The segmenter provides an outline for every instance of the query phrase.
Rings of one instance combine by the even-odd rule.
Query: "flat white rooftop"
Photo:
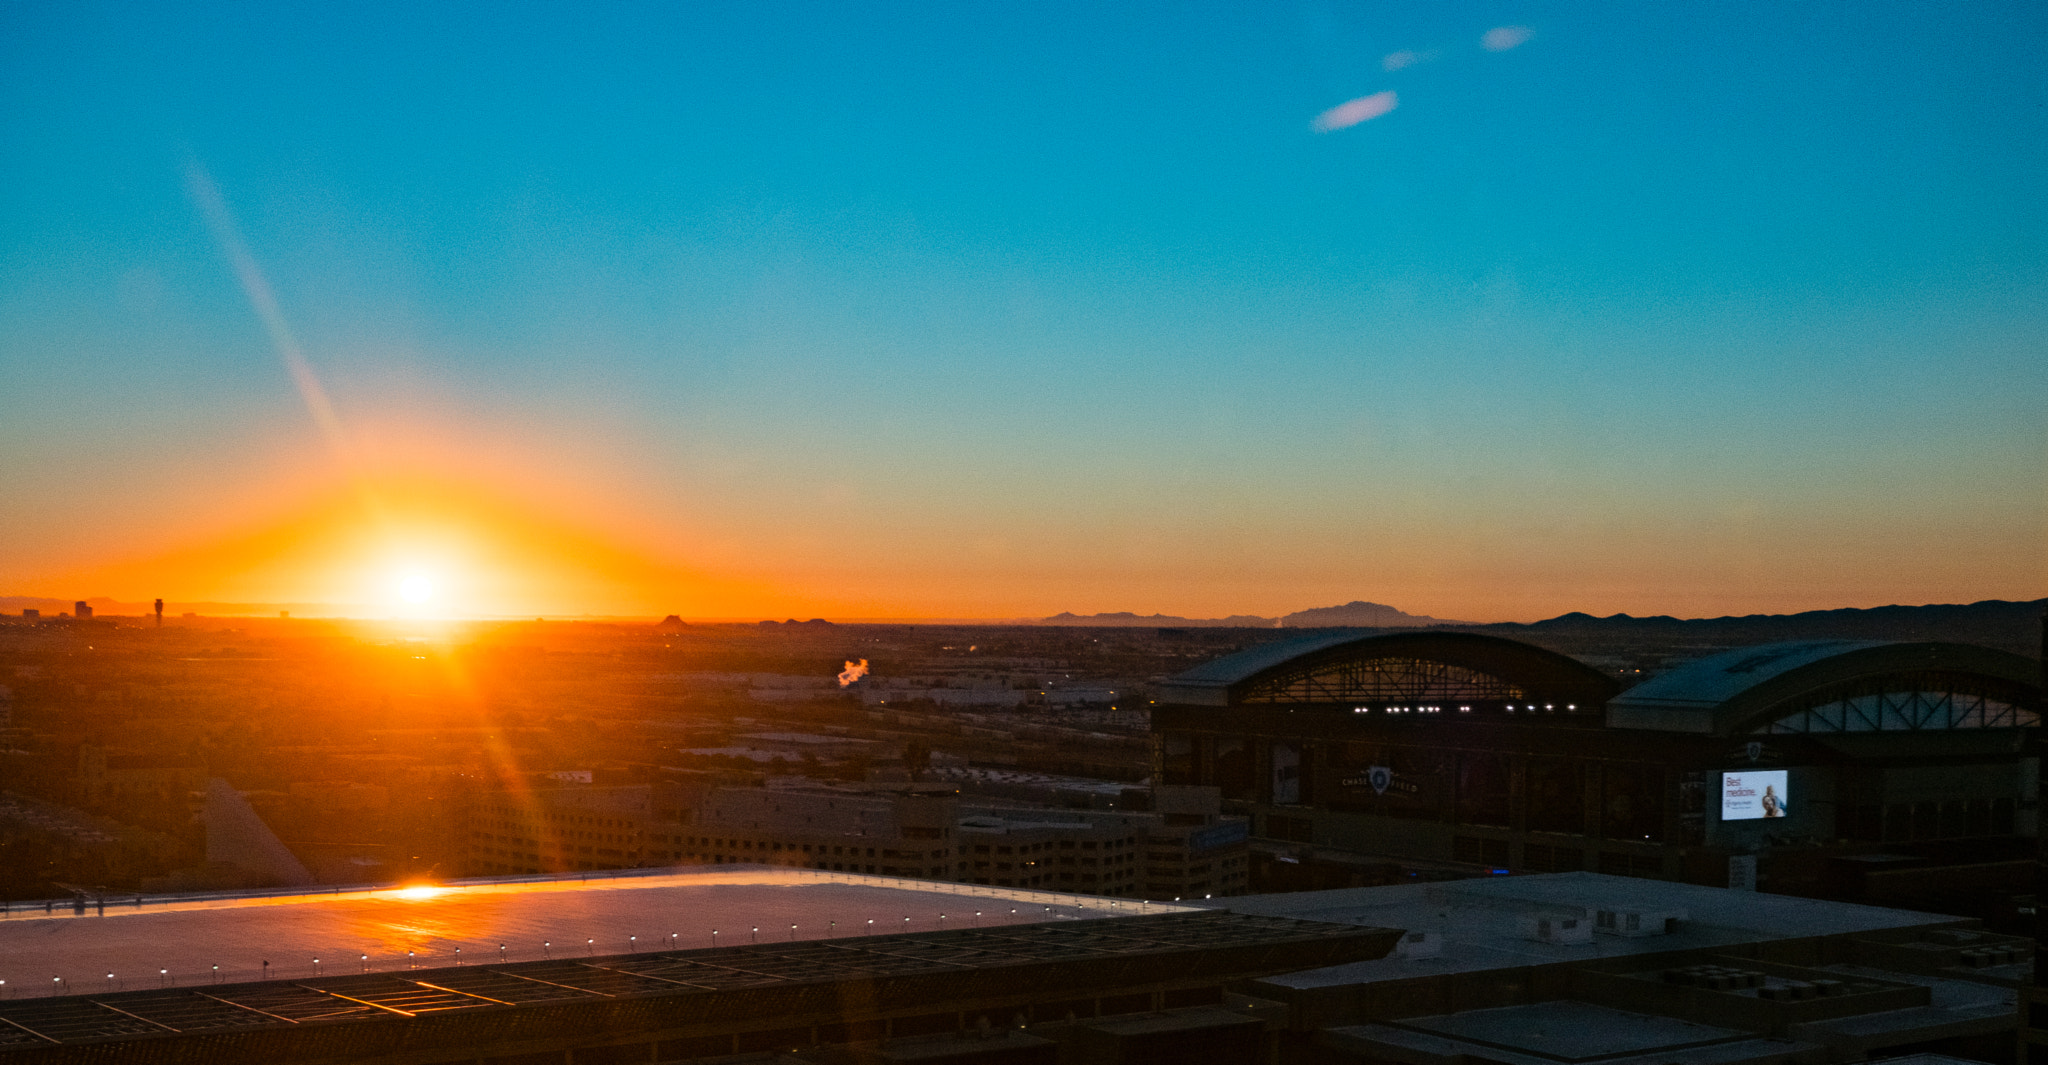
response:
[[[1441,951],[1420,959],[1399,956],[1271,977],[1268,984],[1303,989],[1629,955],[1926,926],[1972,924],[1965,918],[1763,893],[1579,872],[1216,899],[1197,904],[1249,914],[1437,933]],[[1554,944],[1535,941],[1524,932],[1524,919],[1533,915],[1590,919],[1599,910],[1685,913],[1668,934],[1633,937],[1598,935],[1581,944]]]
[[[730,866],[704,871],[550,880],[484,880],[405,888],[259,896],[201,896],[120,903],[74,915],[66,902],[52,915],[15,908],[0,924],[0,996],[99,993],[263,978],[290,978],[600,955],[848,937],[1188,911],[1190,906],[841,873]]]

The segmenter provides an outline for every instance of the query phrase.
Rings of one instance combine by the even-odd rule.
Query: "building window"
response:
[[[1530,758],[1527,764],[1526,789],[1526,821],[1528,830],[1583,835],[1585,827],[1585,798],[1583,769],[1580,763],[1562,758]]]
[[[1508,827],[1510,814],[1508,765],[1505,756],[1486,752],[1472,752],[1458,756],[1457,819],[1460,823],[1504,827]]]
[[[1608,839],[1639,841],[1661,841],[1664,835],[1663,767],[1639,763],[1608,763],[1603,768],[1603,835]]]

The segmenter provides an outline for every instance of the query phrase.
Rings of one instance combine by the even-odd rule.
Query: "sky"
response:
[[[1573,610],[1702,616],[2048,595],[2048,11],[2037,3],[1379,3],[347,5],[0,2],[0,595],[333,604],[339,612],[1003,618],[1103,611],[1273,615],[1362,598],[1441,618],[1525,621]]]

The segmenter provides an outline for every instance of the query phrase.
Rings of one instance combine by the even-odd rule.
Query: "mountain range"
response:
[[[1142,616],[1128,611],[1082,615],[1066,612],[1038,620],[1036,624],[1075,626],[1127,626],[1270,628],[1322,628],[1343,627],[1384,628],[1468,626],[1472,623],[1409,614],[1391,606],[1361,600],[1338,606],[1313,608],[1277,617],[1234,615],[1224,618],[1200,619],[1158,614]]]

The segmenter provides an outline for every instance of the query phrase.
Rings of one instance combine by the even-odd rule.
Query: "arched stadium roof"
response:
[[[1572,658],[1523,642],[1474,633],[1422,630],[1360,636],[1354,633],[1322,634],[1264,644],[1197,666],[1169,679],[1156,690],[1157,703],[1197,706],[1234,706],[1254,702],[1312,702],[1329,693],[1329,699],[1346,698],[1342,677],[1378,669],[1391,662],[1420,663],[1494,679],[1532,698],[1571,700],[1592,707],[1617,692],[1618,684],[1607,675]]]
[[[1833,726],[1810,731],[1881,731],[1894,729],[2019,726],[2031,723],[2041,701],[2040,664],[2025,656],[1973,645],[1931,642],[1794,641],[1740,648],[1681,665],[1611,699],[1607,707],[1608,726],[1730,736],[1762,731],[1805,731],[1809,728],[1773,728],[1774,724],[1806,710],[1841,707]],[[1862,727],[1843,727],[1839,714],[1853,712],[1869,717]],[[1956,724],[1961,705],[1978,706],[1973,724]],[[1895,711],[1901,697],[1914,696],[1913,709],[1903,718]],[[2006,717],[1985,716],[1985,705],[2006,710]]]

